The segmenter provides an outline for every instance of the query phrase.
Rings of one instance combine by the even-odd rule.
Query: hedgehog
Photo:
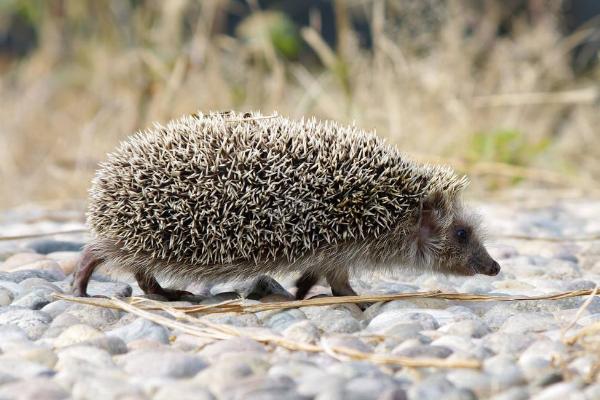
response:
[[[278,115],[265,116],[258,113],[214,112],[193,114],[135,134],[119,146],[98,169],[89,192],[87,222],[93,237],[84,248],[73,280],[73,295],[86,296],[89,279],[96,267],[104,265],[111,271],[132,273],[145,294],[158,294],[175,301],[187,292],[173,288],[163,288],[158,280],[174,282],[249,280],[265,275],[296,274],[296,299],[303,299],[314,285],[324,277],[334,296],[357,295],[349,283],[349,277],[358,272],[406,268],[418,271],[468,276],[476,274],[497,275],[500,267],[484,246],[478,217],[461,202],[461,194],[469,181],[448,167],[416,163],[374,133],[328,121],[309,119],[291,120]]]

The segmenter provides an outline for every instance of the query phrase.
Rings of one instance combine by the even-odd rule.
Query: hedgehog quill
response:
[[[489,256],[482,242],[478,220],[462,203],[460,195],[469,182],[446,167],[423,165],[409,160],[400,151],[372,133],[330,122],[321,122],[314,119],[290,120],[280,116],[266,117],[256,113],[227,113],[194,114],[136,134],[121,144],[98,169],[90,190],[87,221],[94,237],[84,249],[73,280],[73,294],[86,297],[88,282],[95,268],[102,265],[109,269],[133,274],[145,294],[160,294],[173,301],[188,292],[162,287],[157,279],[179,282],[251,279],[264,274],[298,274],[296,297],[301,300],[319,280],[325,278],[334,296],[355,295],[348,278],[357,270],[405,268],[460,275],[497,275],[501,266]]]

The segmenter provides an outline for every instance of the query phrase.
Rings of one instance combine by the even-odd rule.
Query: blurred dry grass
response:
[[[475,181],[493,189],[516,183],[521,175],[550,184],[565,182],[585,186],[600,179],[598,70],[575,80],[569,67],[568,52],[586,35],[585,29],[565,38],[559,33],[559,1],[550,1],[533,22],[514,18],[509,34],[497,36],[502,19],[502,2],[482,2],[483,7],[466,7],[467,1],[336,1],[336,16],[343,23],[351,13],[359,12],[367,15],[373,40],[372,50],[359,47],[356,33],[345,23],[338,24],[338,48],[330,48],[319,35],[318,17],[299,33],[315,62],[289,59],[280,54],[269,40],[250,41],[214,33],[226,0],[147,1],[135,8],[132,2],[103,2],[63,0],[36,3],[35,17],[41,34],[38,47],[25,59],[0,65],[0,208],[30,201],[83,198],[96,165],[117,142],[137,130],[197,110],[258,109],[265,113],[275,111],[291,117],[314,116],[351,123],[377,132],[405,150],[426,159],[451,159],[462,170],[486,177]],[[253,23],[260,28],[263,14],[257,9]]]

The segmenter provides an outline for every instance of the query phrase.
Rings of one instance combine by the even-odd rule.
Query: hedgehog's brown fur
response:
[[[122,270],[178,280],[188,279],[217,280],[254,277],[260,274],[299,271],[321,275],[347,273],[352,266],[362,263],[385,265],[393,263],[425,264],[435,269],[435,263],[427,259],[444,250],[439,238],[420,246],[414,229],[422,218],[424,201],[436,198],[437,229],[445,229],[463,213],[457,196],[468,182],[448,168],[414,163],[375,135],[359,129],[313,119],[294,121],[278,116],[264,117],[259,114],[212,113],[189,116],[135,135],[125,142],[101,166],[91,187],[88,221],[95,237],[87,248],[99,259]]]

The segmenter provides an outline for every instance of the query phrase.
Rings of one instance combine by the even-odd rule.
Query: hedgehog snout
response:
[[[493,259],[486,253],[478,256],[471,260],[470,265],[473,270],[477,273],[492,276],[498,275],[501,268],[498,262]]]

